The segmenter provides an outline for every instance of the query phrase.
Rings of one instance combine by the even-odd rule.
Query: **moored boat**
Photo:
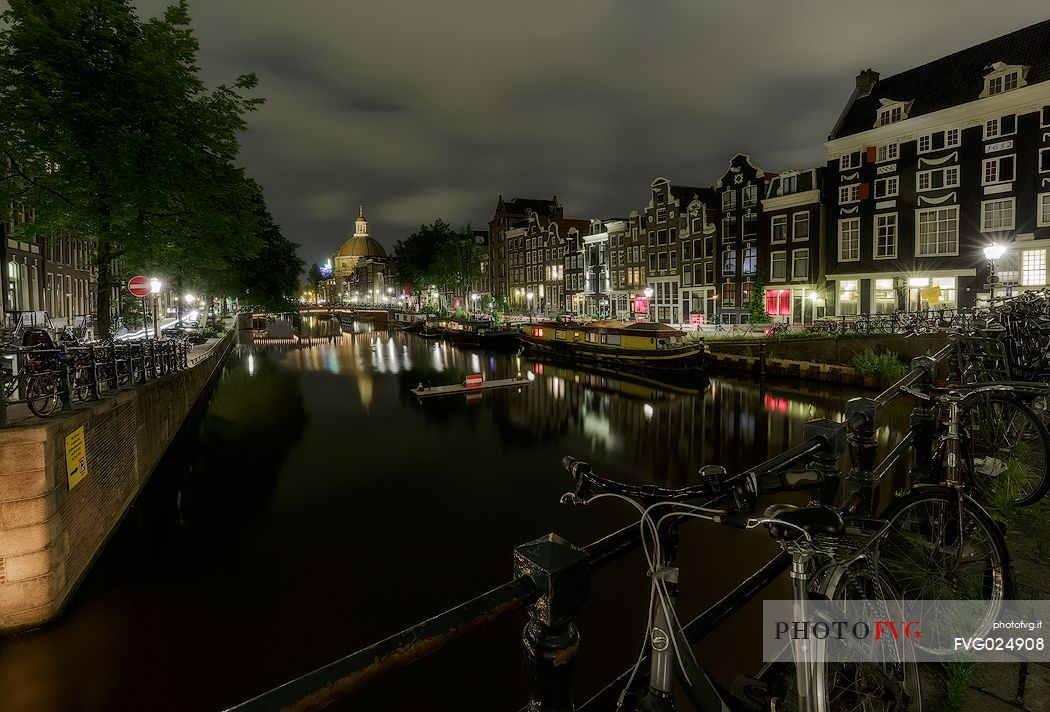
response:
[[[703,341],[686,336],[685,332],[665,324],[647,322],[633,323],[614,321],[595,321],[587,323],[545,321],[521,326],[521,337],[526,349],[575,361],[595,363],[622,368],[645,370],[697,368],[702,366],[704,357]]]

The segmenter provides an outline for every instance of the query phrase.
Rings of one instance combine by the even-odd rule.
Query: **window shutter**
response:
[[[1014,180],[1014,159],[1011,155],[1010,157],[1005,157],[1000,160],[999,171],[999,181],[1010,181]]]
[[[1000,134],[1002,135],[1014,133],[1015,129],[1016,119],[1016,115],[1009,115],[1002,117]]]
[[[870,146],[866,148],[867,152],[867,162],[870,164],[876,162],[876,146]]]
[[[864,201],[870,197],[870,183],[862,183],[859,187],[859,198]]]

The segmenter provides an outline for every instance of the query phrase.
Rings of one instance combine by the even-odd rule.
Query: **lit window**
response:
[[[876,279],[874,282],[874,295],[875,309],[876,313],[891,313],[897,309],[897,296],[893,279]]]
[[[742,269],[742,274],[753,274],[756,272],[757,264],[757,249],[753,246],[748,246],[743,250]]]
[[[731,307],[736,305],[736,284],[732,282],[728,282],[722,285],[722,300],[723,306]]]
[[[1022,253],[1022,286],[1041,286],[1046,284],[1046,250],[1027,250]]]
[[[856,315],[859,311],[858,280],[839,280],[838,303],[838,311],[840,315]]]

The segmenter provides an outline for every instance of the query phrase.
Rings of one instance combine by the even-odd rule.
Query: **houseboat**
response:
[[[702,366],[704,357],[703,341],[688,336],[682,331],[665,324],[645,322],[629,323],[614,321],[594,321],[585,323],[545,321],[521,326],[521,338],[527,350],[581,362],[587,362],[619,368],[645,370],[698,368]]]

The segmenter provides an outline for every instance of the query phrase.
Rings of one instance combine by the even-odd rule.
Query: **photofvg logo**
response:
[[[763,659],[770,662],[803,657],[808,661],[845,662],[872,662],[968,660],[978,662],[1050,661],[1050,642],[1043,639],[1043,620],[1050,620],[1050,601],[918,601],[872,600],[831,601],[820,599],[807,601],[777,600],[765,601],[763,605]]]

